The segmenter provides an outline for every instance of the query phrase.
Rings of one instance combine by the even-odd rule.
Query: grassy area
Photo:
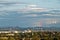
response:
[[[59,40],[60,38],[60,32],[32,32],[28,33],[0,33],[0,40]]]

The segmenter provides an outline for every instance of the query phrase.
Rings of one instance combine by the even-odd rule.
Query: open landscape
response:
[[[60,40],[60,0],[0,0],[0,40]]]

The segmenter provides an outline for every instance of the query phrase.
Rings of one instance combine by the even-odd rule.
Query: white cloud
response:
[[[39,15],[35,14],[30,14],[28,15],[23,16],[25,17],[37,17]]]
[[[19,10],[21,12],[25,12],[23,13],[28,12],[30,13],[31,12],[44,12],[49,11],[49,10],[45,8],[41,8],[37,6],[39,5],[26,5],[28,6],[23,6],[25,7]]]
[[[43,14],[43,16],[52,16],[52,14]]]
[[[43,14],[40,16],[60,16],[60,15],[56,14],[51,14],[47,13],[49,14]]]
[[[0,11],[15,11],[19,10],[25,6],[26,5],[28,4],[24,2],[22,2],[19,0],[0,0]]]
[[[37,7],[37,5],[30,4],[30,5],[27,6],[29,7]]]
[[[0,0],[0,3],[3,3],[1,4],[0,5],[0,15],[8,15],[9,13],[4,12],[7,11],[17,11],[19,13],[25,13],[38,12],[44,12],[48,11],[47,12],[51,10],[44,8],[40,8],[38,5],[34,4],[27,4],[23,2],[19,2],[19,0],[16,2],[16,0],[15,1],[11,0],[13,1],[9,0],[10,1],[7,0],[3,1],[5,0]],[[30,14],[25,16],[35,16],[33,17],[37,16],[35,17],[40,16],[60,16],[60,15],[47,14],[38,15],[34,14]],[[7,4],[8,4],[8,5],[7,6]],[[10,4],[10,5],[9,6],[9,4]],[[22,6],[22,4],[23,4],[23,5]],[[4,5],[5,5],[5,6],[4,7]]]

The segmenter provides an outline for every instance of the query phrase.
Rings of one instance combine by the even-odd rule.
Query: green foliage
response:
[[[25,39],[24,40],[59,40],[60,38],[60,32],[33,32],[29,33],[0,33],[0,40],[22,40],[24,37]],[[9,34],[15,34],[13,35],[7,35]]]

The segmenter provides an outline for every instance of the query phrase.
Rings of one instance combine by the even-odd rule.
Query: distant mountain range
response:
[[[26,28],[15,26],[17,27],[11,27],[13,26],[9,27],[0,27],[0,31],[12,31],[13,30],[22,31],[30,29],[31,30],[39,30],[42,31],[40,30],[49,31],[60,31],[60,26],[58,27],[24,27]]]

